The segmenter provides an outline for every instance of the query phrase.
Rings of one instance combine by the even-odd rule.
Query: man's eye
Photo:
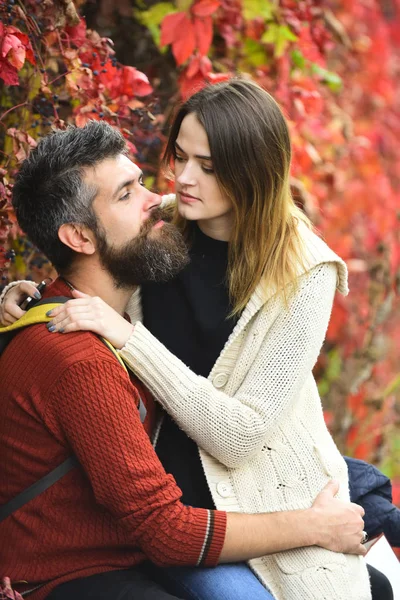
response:
[[[128,200],[131,195],[131,193],[129,190],[127,193],[123,195],[120,199],[120,201],[123,201]]]
[[[142,177],[139,179],[139,183],[141,186],[145,186],[145,184],[143,178]]]

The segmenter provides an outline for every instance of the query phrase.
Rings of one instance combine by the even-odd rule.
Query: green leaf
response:
[[[306,64],[305,59],[301,51],[297,49],[294,49],[291,53],[292,62],[294,66],[300,69],[304,69],[305,65]]]
[[[330,387],[330,385],[327,379],[323,379],[318,382],[318,389],[320,397],[323,398],[328,394]]]
[[[270,23],[267,30],[262,36],[261,41],[264,43],[268,43],[274,45],[274,53],[275,57],[279,57],[283,55],[287,46],[289,42],[294,41],[298,39],[296,35],[292,32],[288,26],[284,25],[280,25],[275,23]]]
[[[268,60],[266,54],[265,49],[262,44],[250,38],[247,38],[244,43],[244,53],[246,57],[246,61],[253,66],[258,67],[266,64]]]
[[[399,387],[400,389],[400,374],[399,374],[391,381],[385,389],[382,394],[383,398],[385,398],[390,395],[394,393]]]
[[[342,367],[342,360],[338,350],[333,348],[328,354],[328,363],[326,368],[325,375],[330,382],[335,381],[339,377]]]
[[[190,7],[192,4],[192,0],[176,0],[176,4],[178,12],[179,11],[188,11]]]
[[[151,8],[145,11],[135,10],[134,13],[135,18],[142,24],[148,28],[156,45],[160,48],[160,25],[166,15],[178,12],[175,6],[169,2],[162,2],[152,6]],[[160,50],[163,51],[167,51],[167,47]]]
[[[272,1],[266,0],[243,0],[243,13],[245,20],[251,20],[262,17],[265,20],[271,20],[273,17],[275,11],[275,7]]]
[[[335,92],[340,91],[342,87],[343,82],[340,76],[320,66],[315,63],[312,63],[311,68],[312,73],[317,74],[323,82],[327,84],[330,89]]]
[[[146,176],[144,180],[144,186],[149,190],[151,190],[155,182],[155,177],[153,176]]]

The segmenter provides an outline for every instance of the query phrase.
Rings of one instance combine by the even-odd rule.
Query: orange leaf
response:
[[[210,16],[202,19],[194,18],[194,26],[196,41],[196,45],[201,55],[206,55],[208,52],[211,45],[213,34],[212,18]]]
[[[23,45],[10,49],[7,55],[7,61],[19,71],[23,66],[25,61],[26,53],[25,47]]]
[[[191,10],[194,16],[202,18],[207,17],[214,13],[217,10],[221,3],[217,0],[201,0],[193,6]]]
[[[187,25],[187,21],[189,21],[187,14],[184,12],[177,12],[179,13],[170,14],[166,16],[163,20],[161,24],[161,36],[160,41],[161,47],[176,42],[179,38],[181,33]]]

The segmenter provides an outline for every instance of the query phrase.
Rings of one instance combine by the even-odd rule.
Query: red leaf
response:
[[[176,41],[172,45],[172,51],[178,66],[179,65],[183,64],[193,53],[196,46],[195,37],[195,30],[193,24],[185,14],[185,23],[181,30],[180,35]]]
[[[17,70],[21,69],[25,61],[26,52],[23,44],[21,40],[10,32],[10,28],[6,30],[6,34],[3,40],[1,51],[2,58],[6,58],[11,65],[14,66]]]
[[[21,45],[14,48],[11,48],[7,55],[8,62],[18,70],[22,68],[25,62],[26,55],[26,51],[23,45]]]
[[[16,68],[11,65],[7,60],[0,60],[0,78],[4,79],[5,84],[10,86],[19,84],[18,74]]]
[[[146,75],[135,68],[130,66],[125,66],[122,71],[122,88],[121,93],[125,94],[129,96],[146,96],[152,93],[153,89]]]
[[[187,25],[187,21],[189,21],[187,14],[184,12],[180,12],[168,15],[163,19],[161,25],[161,36],[160,40],[161,46],[163,46],[174,43],[179,38],[181,33]]]
[[[208,81],[213,84],[225,81],[228,81],[232,76],[233,78],[233,73],[208,73],[207,78]]]
[[[192,78],[199,72],[200,68],[200,58],[199,56],[195,56],[190,62],[186,70],[185,76],[188,80]]]
[[[214,13],[218,8],[220,6],[221,2],[217,0],[201,0],[193,6],[191,10],[194,16],[202,18],[207,17]]]
[[[184,71],[179,78],[179,84],[181,95],[184,102],[192,95],[196,92],[203,88],[205,84],[205,80],[203,76],[199,70],[192,77],[188,78],[187,76],[187,72]]]
[[[19,43],[14,40],[12,45],[15,47],[22,45],[25,49],[26,53],[26,58],[31,64],[35,64],[35,60],[33,50],[28,36],[20,31],[20,30],[12,26],[8,26],[5,30],[6,34],[3,45],[3,51],[4,49],[4,45],[8,37],[11,36],[18,39]],[[1,30],[0,35],[1,37]]]
[[[212,69],[212,65],[210,60],[206,56],[202,56],[200,62],[200,69],[203,75],[206,76],[210,73]]]
[[[196,41],[196,45],[201,55],[207,55],[212,42],[213,32],[212,17],[207,17],[203,19],[194,18],[194,26]]]
[[[65,27],[65,31],[69,36],[71,42],[78,48],[83,45],[86,40],[86,21],[82,18],[79,24],[75,26],[69,26]]]

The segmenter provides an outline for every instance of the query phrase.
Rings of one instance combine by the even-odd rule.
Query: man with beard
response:
[[[10,576],[32,600],[74,598],[165,599],[173,597],[152,581],[144,566],[146,558],[160,565],[204,565],[240,561],[289,548],[317,544],[332,550],[362,554],[362,508],[332,499],[337,487],[332,483],[319,495],[311,509],[267,515],[230,514],[185,506],[180,502],[181,492],[170,475],[165,474],[148,437],[154,424],[155,409],[150,396],[134,376],[128,375],[108,347],[91,332],[79,332],[64,336],[50,335],[51,328],[39,323],[21,330],[10,342],[0,360],[1,401],[0,406],[0,506],[8,502],[73,455],[78,459],[79,465],[0,523],[0,577]],[[159,197],[144,188],[140,169],[127,158],[124,138],[106,123],[91,122],[82,129],[73,128],[44,137],[21,166],[13,191],[13,203],[20,226],[53,263],[60,275],[43,296],[71,296],[71,288],[100,297],[122,314],[135,287],[143,281],[159,281],[174,276],[187,260],[186,246],[175,228],[162,220]],[[148,411],[142,426],[137,408],[141,397]],[[80,321],[84,327],[85,315],[83,310]]]

